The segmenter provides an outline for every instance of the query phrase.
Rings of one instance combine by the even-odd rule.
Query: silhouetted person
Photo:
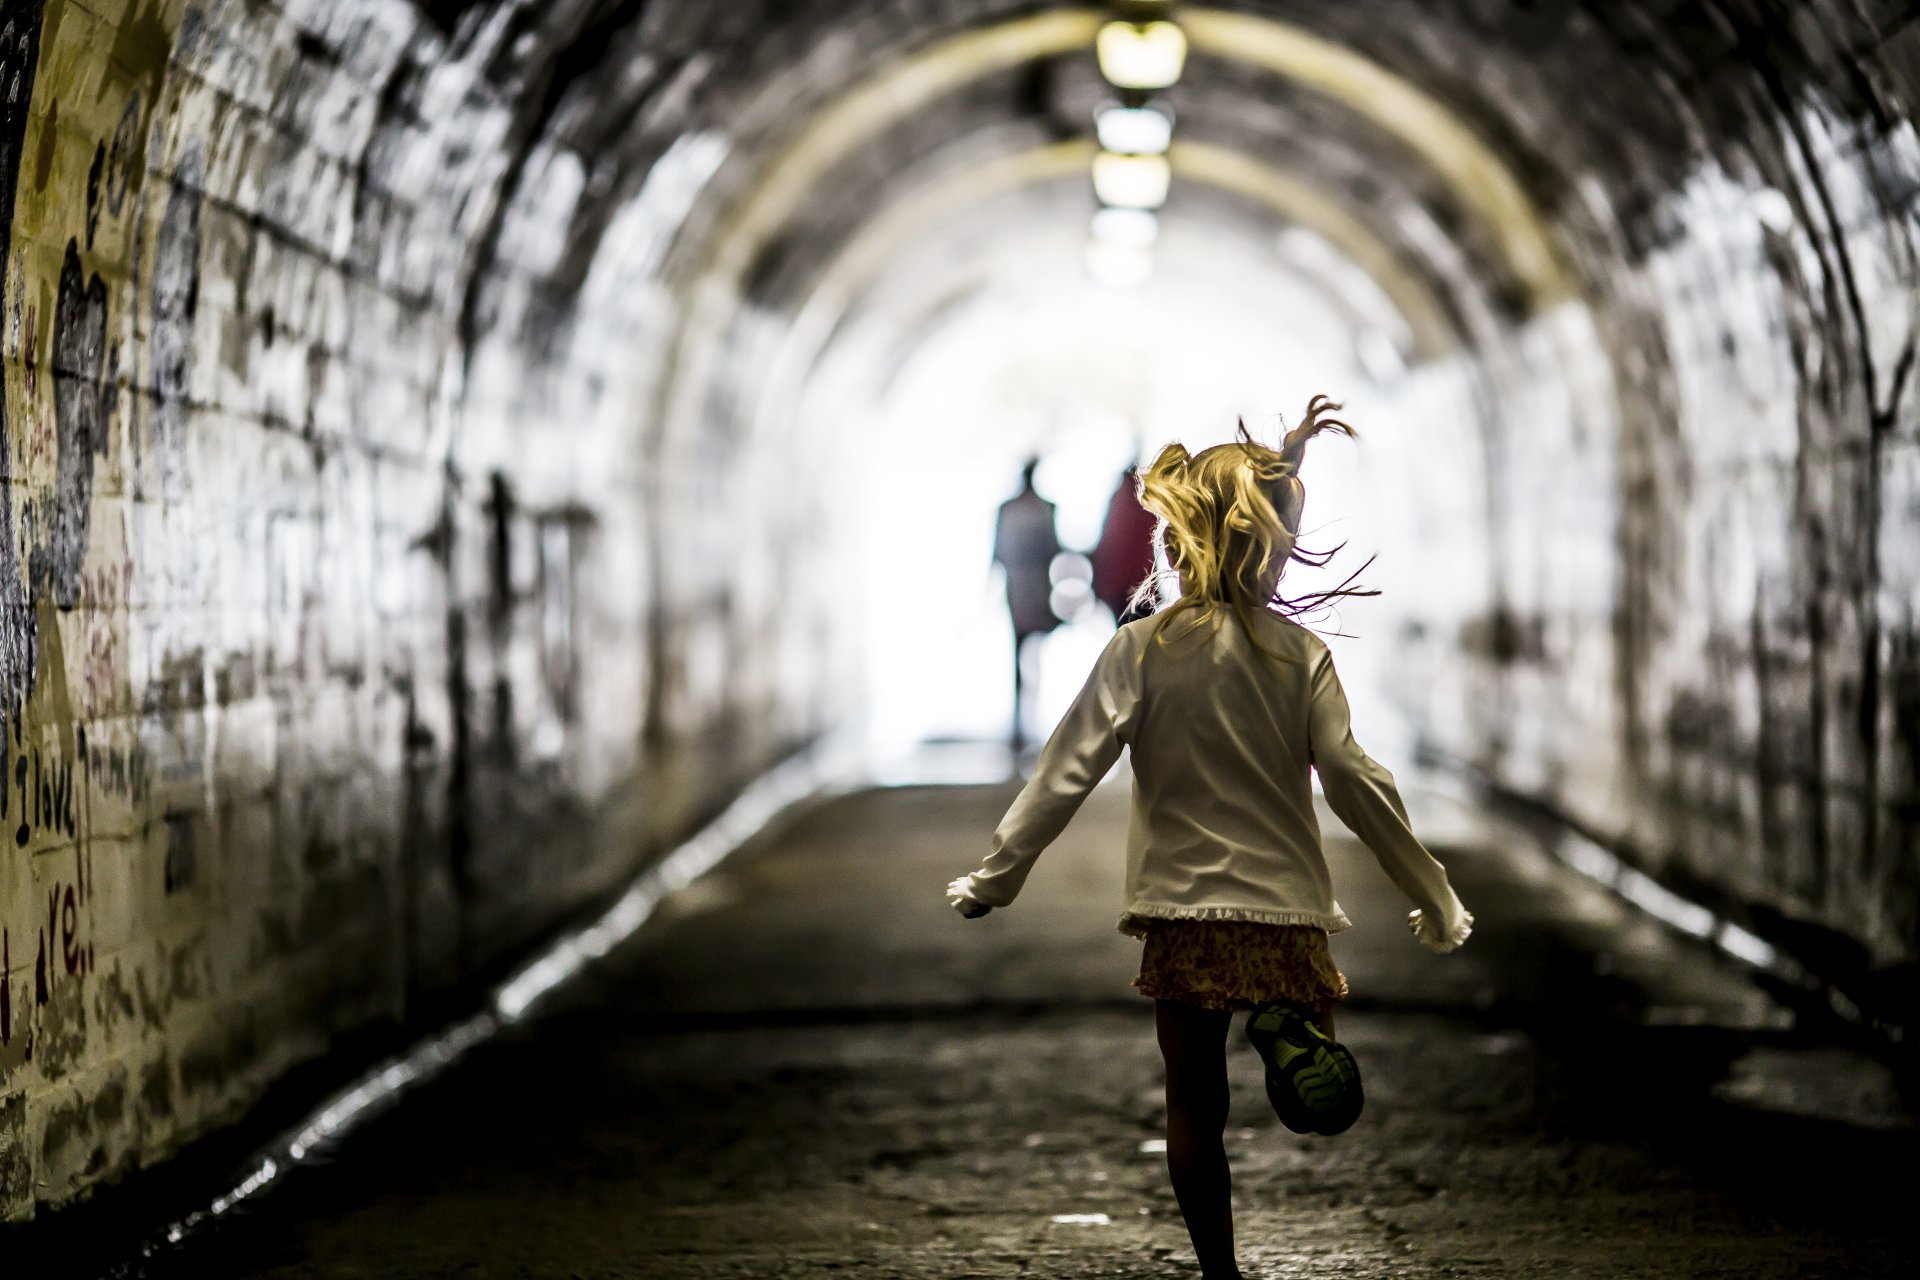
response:
[[[1022,656],[1029,638],[1050,632],[1061,622],[1051,607],[1051,562],[1062,550],[1055,531],[1055,504],[1041,497],[1032,486],[1038,459],[1029,459],[1023,468],[1021,490],[999,508],[994,548],[994,561],[1003,567],[1013,634],[1014,701],[1012,742],[1016,751],[1024,744],[1023,721],[1025,686]]]
[[[1112,612],[1121,626],[1154,611],[1151,602],[1135,607],[1131,601],[1138,587],[1152,574],[1154,566],[1153,538],[1156,520],[1138,501],[1138,478],[1131,468],[1123,473],[1113,494],[1099,539],[1091,553],[1093,595]]]

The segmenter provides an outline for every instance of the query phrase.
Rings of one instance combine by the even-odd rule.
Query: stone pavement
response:
[[[1011,791],[1006,787],[904,788],[847,795],[794,815],[671,903],[643,932],[533,1023],[490,1046],[353,1139],[325,1166],[303,1170],[156,1269],[162,1275],[300,1280],[412,1277],[1133,1277],[1197,1275],[1155,1145],[1162,1118],[1150,1006],[1129,991],[1138,944],[1115,933],[1126,791],[1110,784],[1098,792],[1010,910],[967,924],[944,907],[944,882],[970,867]],[[1243,1263],[1250,1276],[1854,1277],[1905,1274],[1916,1142],[1882,1066],[1803,1032],[1739,971],[1630,911],[1461,804],[1425,796],[1414,812],[1481,924],[1468,948],[1441,959],[1417,949],[1402,924],[1407,904],[1325,814],[1339,894],[1358,926],[1334,942],[1355,994],[1339,1026],[1367,1072],[1368,1110],[1354,1130],[1334,1140],[1291,1136],[1266,1109],[1255,1058],[1235,1034],[1231,1142]]]

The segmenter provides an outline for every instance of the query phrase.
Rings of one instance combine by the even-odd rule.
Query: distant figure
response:
[[[1315,397],[1303,421],[1273,450],[1247,436],[1194,454],[1173,443],[1143,472],[1142,502],[1167,522],[1164,546],[1183,593],[1176,604],[1117,631],[996,831],[981,868],[948,885],[948,903],[969,919],[1014,903],[1035,863],[1125,748],[1130,748],[1133,794],[1127,853],[1127,901],[1118,927],[1145,942],[1137,988],[1155,1001],[1157,1036],[1165,1060],[1168,1171],[1203,1275],[1210,1280],[1238,1280],[1223,1128],[1230,1110],[1225,1040],[1234,1010],[1250,1011],[1245,1033],[1264,1062],[1267,1095],[1284,1125],[1297,1132],[1334,1135],[1355,1122],[1364,1099],[1357,1061],[1334,1037],[1334,1006],[1348,993],[1327,938],[1350,923],[1336,901],[1314,809],[1312,774],[1317,769],[1327,803],[1417,906],[1407,922],[1421,945],[1440,953],[1464,943],[1474,924],[1441,866],[1414,835],[1392,776],[1354,742],[1347,701],[1325,642],[1289,617],[1349,588],[1290,601],[1277,594],[1287,562],[1325,563],[1296,546],[1305,494],[1299,474],[1307,442],[1321,430],[1352,434],[1325,397]]]
[[[1150,604],[1133,605],[1134,592],[1153,573],[1155,518],[1141,506],[1138,496],[1139,479],[1131,468],[1123,473],[1113,494],[1098,541],[1091,553],[1093,595],[1114,614],[1117,624],[1123,625],[1153,612]]]
[[[1030,458],[1023,467],[1021,490],[999,508],[993,558],[1004,569],[1009,610],[1013,629],[1014,704],[1011,742],[1016,750],[1024,746],[1025,683],[1022,657],[1028,638],[1050,632],[1061,623],[1051,606],[1051,562],[1062,550],[1055,531],[1055,504],[1039,496],[1032,483],[1038,459]]]

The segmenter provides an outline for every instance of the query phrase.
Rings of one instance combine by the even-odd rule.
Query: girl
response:
[[[1277,451],[1257,444],[1241,426],[1238,440],[1193,454],[1169,444],[1140,476],[1140,501],[1159,520],[1159,537],[1181,593],[1171,607],[1118,629],[997,830],[982,868],[948,886],[949,902],[969,919],[1012,903],[1037,859],[1127,745],[1133,774],[1125,909],[1118,927],[1146,944],[1137,989],[1155,1000],[1158,1042],[1165,1061],[1168,1170],[1203,1273],[1210,1280],[1238,1280],[1223,1135],[1228,1109],[1225,1037],[1234,1010],[1259,1010],[1263,1030],[1274,1025],[1273,1008],[1297,1007],[1330,1043],[1334,1005],[1348,990],[1328,951],[1328,934],[1350,925],[1334,897],[1313,806],[1308,767],[1318,768],[1326,801],[1417,906],[1408,921],[1418,941],[1439,953],[1464,942],[1473,924],[1440,866],[1414,837],[1392,776],[1357,745],[1350,732],[1348,706],[1325,643],[1287,616],[1353,591],[1343,588],[1288,602],[1276,594],[1287,561],[1326,562],[1296,546],[1305,493],[1298,474],[1307,440],[1323,429],[1353,435],[1322,395]],[[1153,599],[1157,585],[1149,579],[1139,597]]]

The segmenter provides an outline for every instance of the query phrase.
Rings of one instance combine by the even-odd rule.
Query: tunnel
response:
[[[1309,530],[1381,595],[1345,603],[1333,641],[1362,725],[1437,811],[1544,851],[1534,887],[1759,985],[1776,1016],[1697,1031],[1721,1049],[1788,1035],[1909,1078],[1920,957],[1920,22],[1886,0],[0,0],[0,1214],[15,1261],[54,1265],[123,1234],[130,1241],[232,1193],[215,1173],[382,1064],[415,1061],[645,882],[669,910],[690,874],[661,876],[718,819],[739,843],[741,803],[882,758],[991,737],[1010,707],[990,534],[1024,457],[1086,545],[1122,468],[1169,439],[1271,438],[1318,393],[1333,394],[1358,441],[1315,444]],[[806,847],[885,855],[873,825],[975,860],[1010,792],[925,779],[802,819]],[[651,977],[681,1029],[824,1018],[719,999],[716,974],[762,951],[783,916],[757,907],[737,950],[675,916]],[[1558,997],[1547,951],[1500,951],[1500,912],[1476,908],[1494,953],[1528,970],[1540,1007],[1601,1009],[1631,985],[1599,942]],[[866,1259],[856,1274],[1015,1274],[1011,1236],[968,1271],[959,1244],[929,1271],[774,1216],[766,1230],[798,1252]],[[1042,737],[1110,630],[1103,614],[1050,636],[1039,666]],[[869,962],[934,965],[1003,995],[1023,1036],[1050,996],[914,940]],[[1434,978],[1393,1018],[1489,1017],[1487,999]],[[787,936],[866,974],[855,933]],[[1141,1218],[1184,1249],[1170,1200]],[[805,896],[812,881],[768,872],[761,892]],[[738,1269],[637,1274],[776,1275],[769,1253]],[[1872,1231],[1855,1275],[1898,1248]],[[1473,1039],[1498,1064],[1513,1033]]]

